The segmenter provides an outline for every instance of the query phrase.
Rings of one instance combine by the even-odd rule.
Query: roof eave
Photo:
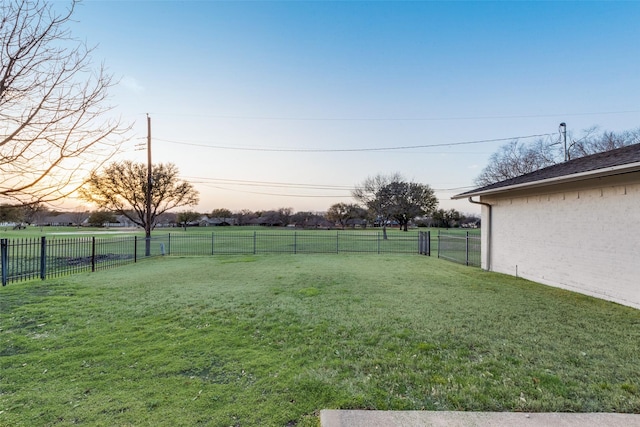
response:
[[[475,191],[463,193],[453,196],[452,199],[455,200],[472,197],[492,195],[508,192],[515,190],[538,188],[557,184],[573,182],[625,173],[640,171],[640,161],[632,163],[594,170],[535,181],[517,184],[480,191]]]

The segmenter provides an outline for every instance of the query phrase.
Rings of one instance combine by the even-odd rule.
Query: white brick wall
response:
[[[613,178],[608,181],[603,179],[563,188],[540,195],[523,193],[509,198],[485,197],[480,200],[492,204],[491,259],[491,270],[521,277],[545,284],[575,291],[631,306],[640,308],[640,183],[620,183],[620,178]],[[487,233],[483,231],[483,253],[487,254]],[[485,225],[487,209],[483,206],[483,228]],[[486,260],[483,256],[483,268],[487,268]]]

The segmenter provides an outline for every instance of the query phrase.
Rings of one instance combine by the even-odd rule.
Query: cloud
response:
[[[144,91],[144,88],[134,77],[130,76],[124,76],[119,83],[127,89],[135,93],[140,93]]]

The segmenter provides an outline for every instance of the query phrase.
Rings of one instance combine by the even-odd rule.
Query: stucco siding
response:
[[[494,197],[481,199],[492,204],[491,214],[490,249],[488,233],[483,233],[483,251],[490,251],[491,260],[483,259],[483,267],[494,271],[518,276],[538,282],[571,290],[640,308],[640,183],[631,183],[607,185],[607,180],[598,180],[595,188],[582,183],[583,188],[567,188],[545,194],[522,194],[506,198]],[[483,218],[488,209],[483,207]]]

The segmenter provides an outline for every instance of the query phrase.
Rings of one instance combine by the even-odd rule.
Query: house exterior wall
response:
[[[491,231],[483,234],[483,252],[490,255],[490,259],[483,257],[483,268],[498,272],[514,275],[545,284],[578,292],[635,307],[640,309],[640,173],[596,179],[534,191],[523,191],[505,196],[482,197],[481,201],[491,204]],[[489,209],[483,207],[483,226]]]

